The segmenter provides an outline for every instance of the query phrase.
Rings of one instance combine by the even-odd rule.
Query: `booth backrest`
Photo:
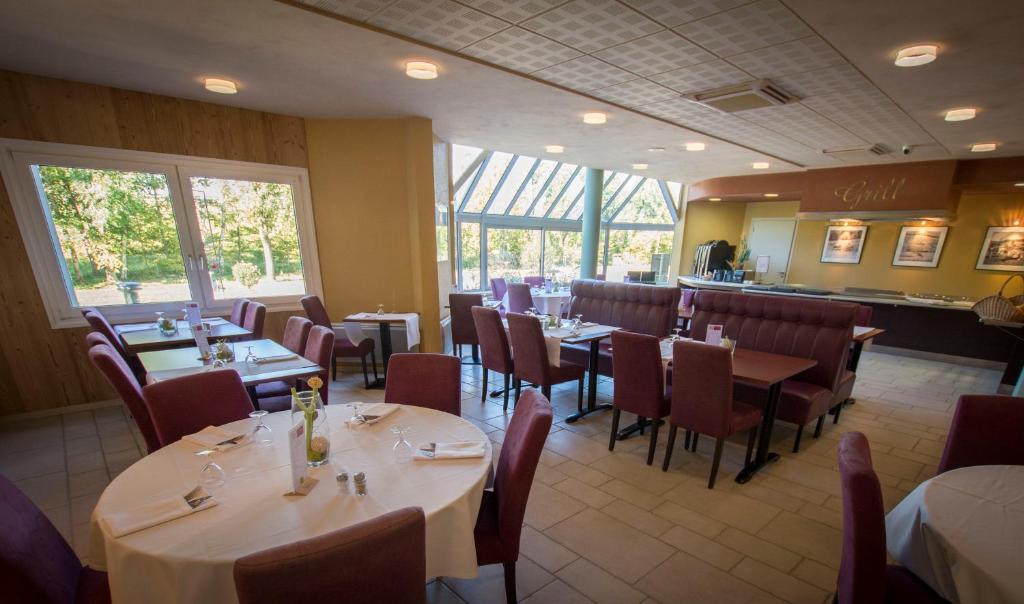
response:
[[[781,296],[755,295],[704,290],[696,297],[691,326],[691,338],[704,341],[709,324],[724,325],[724,335],[734,340],[742,348],[817,360],[816,366],[798,375],[794,379],[824,387],[834,391],[846,362],[857,308],[857,304]]]
[[[662,337],[669,335],[677,320],[680,291],[678,287],[617,283],[594,280],[574,280],[571,289],[572,296],[569,317],[582,313],[584,321],[619,327],[633,332]]]

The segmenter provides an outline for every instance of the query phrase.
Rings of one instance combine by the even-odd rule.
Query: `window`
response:
[[[525,276],[541,275],[541,231],[537,229],[521,229],[487,228],[487,278],[503,277],[509,282],[521,282]]]
[[[0,139],[3,172],[52,325],[58,327],[80,324],[80,306],[98,306],[118,321],[148,319],[154,311],[179,311],[185,302],[193,301],[209,312],[226,312],[236,297],[257,297],[273,309],[294,308],[300,296],[321,289],[305,169],[168,155]]]
[[[546,230],[545,235],[544,258],[544,276],[553,278],[556,283],[568,283],[579,276],[581,263],[582,245],[582,232],[576,231]]]
[[[668,258],[671,254],[673,231],[614,230],[610,229],[607,242],[608,248],[605,273],[608,281],[622,282],[628,271],[655,271],[657,281],[666,281],[668,274]]]
[[[481,289],[480,225],[476,223],[462,222],[459,231],[460,258],[461,258],[459,275],[460,279],[460,289],[467,291],[473,291]]]

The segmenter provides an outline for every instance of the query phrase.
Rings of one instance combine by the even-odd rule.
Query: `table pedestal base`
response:
[[[769,464],[776,461],[781,457],[776,453],[768,453],[768,454],[764,462],[755,460],[741,470],[736,476],[735,481],[740,484],[745,484],[758,472]]]
[[[565,421],[567,423],[572,423],[592,413],[603,410],[612,409],[612,404],[602,403],[601,404],[597,404],[591,407],[590,406],[567,417]]]

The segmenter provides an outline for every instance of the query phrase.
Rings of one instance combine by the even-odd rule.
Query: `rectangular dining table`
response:
[[[190,327],[186,321],[177,321],[178,329],[177,333],[172,335],[163,335],[153,322],[115,325],[114,328],[121,338],[128,352],[137,352],[177,347],[194,341],[194,336]],[[252,332],[225,319],[219,317],[203,319],[204,323],[208,323],[211,329],[210,339],[212,344],[217,339],[233,340],[252,335]]]
[[[615,331],[619,330],[619,327],[598,324],[590,325],[585,324],[579,335],[561,338],[561,342],[567,344],[589,344],[589,358],[587,372],[587,404],[585,408],[580,408],[577,413],[570,415],[564,420],[568,423],[572,423],[594,412],[612,408],[612,405],[606,403],[596,404],[599,361],[600,342],[609,337]]]
[[[856,372],[864,345],[872,339],[884,333],[884,329],[867,326],[853,326],[853,344],[846,368],[851,371]]]
[[[412,313],[376,313],[362,312],[349,315],[343,320],[347,323],[372,324],[378,324],[381,347],[383,370],[383,376],[371,383],[369,388],[385,388],[387,375],[390,358],[393,353],[393,345],[391,333],[391,326],[395,324],[408,325],[407,315]]]

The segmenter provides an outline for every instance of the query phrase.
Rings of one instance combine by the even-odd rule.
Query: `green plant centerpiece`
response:
[[[292,412],[293,424],[302,421],[305,425],[305,444],[307,460],[307,464],[312,467],[320,466],[328,462],[330,451],[329,428],[327,417],[319,391],[323,384],[322,378],[315,376],[306,381],[311,390],[299,392],[292,387]]]
[[[214,348],[214,359],[223,363],[227,363],[234,360],[234,353],[232,348],[225,339],[218,339]]]
[[[161,314],[158,320],[157,324],[161,334],[165,336],[171,336],[176,334],[178,330],[176,320],[171,317]]]

